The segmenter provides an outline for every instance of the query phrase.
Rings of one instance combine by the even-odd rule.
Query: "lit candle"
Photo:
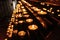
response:
[[[33,22],[33,19],[26,19],[26,22],[30,23]]]
[[[35,7],[34,11],[40,11],[40,9],[36,8]]]
[[[23,15],[23,17],[29,17],[31,15]]]
[[[21,6],[21,8],[24,8],[24,6]]]
[[[29,25],[28,28],[30,30],[34,30],[38,29],[38,26],[33,24],[34,25]]]
[[[21,20],[20,19],[19,23],[23,23],[25,21]]]
[[[17,20],[15,23],[16,24],[18,24]]]
[[[5,40],[8,40],[6,37]]]
[[[47,14],[47,12],[41,11],[40,11],[37,13],[43,15]]]
[[[17,15],[20,17],[22,17],[22,14]]]
[[[18,4],[17,3],[16,8],[19,8],[20,6],[20,4]]]
[[[60,14],[57,15],[60,17]]]
[[[20,36],[25,36],[26,32],[24,31],[19,31],[18,34]]]
[[[23,12],[27,11],[25,10],[27,9],[22,9]]]
[[[20,15],[16,14],[15,17],[18,18],[19,16]]]
[[[23,12],[23,14],[27,14],[27,12]]]
[[[57,12],[60,12],[60,10],[57,10]]]

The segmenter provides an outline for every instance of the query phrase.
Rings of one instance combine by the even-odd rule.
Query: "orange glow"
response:
[[[14,22],[15,18],[11,18],[11,21]]]
[[[29,23],[34,21],[32,20],[34,19],[26,19],[26,22],[30,22]]]
[[[20,17],[22,17],[22,14],[17,15]]]
[[[20,19],[19,23],[23,23],[25,21],[21,20]]]
[[[23,14],[27,14],[27,12],[23,12]]]
[[[24,8],[24,6],[20,7],[23,8]]]
[[[14,30],[13,33],[16,34],[17,34],[18,30]]]
[[[43,15],[47,14],[47,12],[41,11],[40,11],[37,13]]]
[[[18,22],[15,22],[15,24],[18,24]]]
[[[30,30],[34,30],[38,29],[38,26],[33,24],[34,25],[29,25],[28,28]]]
[[[60,14],[57,15],[60,17]]]
[[[18,19],[15,19],[15,21],[18,21]]]
[[[18,18],[19,16],[20,15],[16,14],[15,17]]]
[[[8,36],[8,37],[12,37],[12,34],[11,34],[9,35]]]
[[[51,13],[54,14],[54,12]]]
[[[57,12],[60,12],[60,10],[57,10]]]
[[[48,10],[45,8],[43,8],[43,10]]]
[[[17,3],[16,8],[19,8],[20,6],[20,4],[18,4]]]
[[[27,9],[22,9],[23,12],[27,11],[25,10]]]
[[[34,11],[40,11],[40,9],[36,8],[35,7]]]
[[[6,37],[4,40],[8,40]]]
[[[21,12],[21,9],[19,9],[18,12]]]
[[[23,15],[23,17],[29,17],[29,15]]]
[[[25,36],[26,32],[24,31],[19,31],[18,34],[20,36]]]

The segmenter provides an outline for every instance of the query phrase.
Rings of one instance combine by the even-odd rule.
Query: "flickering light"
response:
[[[13,28],[10,24],[9,27],[11,30]]]
[[[20,19],[19,23],[23,23],[25,21],[21,20]]]
[[[18,22],[15,22],[15,24],[18,24]]]
[[[20,17],[22,17],[22,14],[17,15]]]
[[[16,34],[17,34],[18,30],[13,30],[13,33]]]
[[[8,28],[8,31],[11,32],[13,31],[13,27],[12,29]]]
[[[19,31],[18,34],[20,36],[25,36],[26,32],[24,31]]]
[[[34,25],[29,25],[28,28],[30,30],[34,30],[38,29],[38,26],[33,24]]]
[[[49,4],[46,5],[49,6]]]
[[[43,15],[47,14],[47,12],[41,11],[40,11],[37,13]]]
[[[44,5],[46,4],[41,2],[41,3],[39,4]]]
[[[57,12],[60,12],[60,10],[57,10]]]
[[[22,10],[24,7],[25,6],[21,6]]]
[[[6,37],[4,40],[8,40]]]
[[[22,12],[20,8],[18,11],[18,12]]]
[[[11,22],[14,22],[15,18],[11,18]]]
[[[47,12],[50,12],[50,10],[47,10]]]
[[[57,15],[60,17],[60,14]]]
[[[30,16],[31,15],[23,15],[23,17],[27,17],[26,18]]]
[[[23,14],[27,14],[27,12],[23,12]]]
[[[49,9],[54,9],[52,7]]]
[[[18,1],[18,3],[21,3],[21,1]]]
[[[33,22],[33,19],[26,19],[26,22],[30,23]]]
[[[36,9],[36,7],[31,7],[32,9]]]
[[[41,22],[42,25],[45,29],[46,26],[44,22]]]
[[[15,17],[18,18],[19,16],[20,15],[16,14]]]
[[[13,19],[15,16],[13,13],[12,15]]]
[[[20,6],[20,4],[18,4],[17,3],[16,8],[19,8]]]
[[[36,8],[35,7],[34,11],[40,11],[40,9]]]
[[[18,19],[15,19],[15,21],[18,21]]]
[[[27,11],[25,10],[27,9],[22,9],[23,12]]]
[[[54,14],[54,12],[51,13]]]
[[[12,37],[12,34],[11,34],[9,35],[8,36],[8,37]]]
[[[43,8],[43,10],[48,10],[45,8]]]
[[[9,32],[9,30],[6,31]]]

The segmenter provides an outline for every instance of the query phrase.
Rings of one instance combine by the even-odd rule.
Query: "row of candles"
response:
[[[8,37],[12,37],[12,34],[15,33],[17,34],[17,32],[19,36],[25,36],[26,32],[24,31],[19,31],[18,33],[18,30],[12,30],[14,29],[14,25],[11,24],[13,23],[18,24],[19,23],[23,23],[25,21],[22,20],[18,21],[18,16],[19,18],[23,16],[22,15],[21,13],[17,13],[23,11],[23,14],[25,14],[24,17],[29,17],[31,15],[28,15],[25,8],[24,9],[24,5],[23,7],[21,2],[18,2],[21,4],[17,4],[16,8],[13,12],[11,20],[8,27],[7,32]],[[29,30],[34,30],[38,29],[38,26],[34,24],[30,25],[28,27]],[[30,19],[26,19],[26,22],[30,23],[33,22],[33,19],[29,18]],[[8,40],[6,37],[5,40]],[[19,10],[18,11],[18,9],[19,9]],[[16,21],[16,22],[15,23],[15,21]]]
[[[39,9],[37,7],[35,7],[30,4],[24,0],[22,2],[27,5],[26,7],[29,9],[29,11],[31,11],[36,18],[36,19],[38,19],[44,28],[46,28],[46,25],[45,22],[42,19],[41,17],[38,17],[38,14],[40,14],[40,15],[46,15],[47,14],[47,12],[42,11],[41,9]],[[35,10],[37,13],[34,13]],[[31,10],[34,10],[34,11]],[[31,6],[30,6],[31,5]],[[32,6],[32,7],[31,6]],[[38,13],[38,14],[37,14]]]
[[[11,22],[10,22],[8,27],[7,32],[8,37],[12,37],[12,33],[16,33],[17,35],[17,32],[19,36],[25,36],[26,32],[24,31],[19,31],[18,33],[18,30],[12,30],[14,29],[14,25],[11,24],[13,23],[17,24],[20,23],[24,23],[24,21],[22,20],[18,21],[18,16],[19,18],[22,17],[29,17],[31,15],[28,15],[28,13],[26,9],[25,10],[24,6],[21,5],[24,5],[20,2],[22,1],[23,3],[27,4],[30,8],[38,13],[38,14],[43,15],[48,14],[46,13],[48,12],[51,12],[53,14],[55,13],[51,10],[54,8],[50,8],[48,11],[46,8],[43,8],[44,11],[41,11],[43,10],[36,8],[38,7],[30,7],[33,6],[24,0],[21,0],[21,1],[17,1],[20,3],[16,5],[16,9],[14,10],[12,15]],[[34,30],[38,29],[38,26],[34,24],[30,25],[28,27],[29,30]],[[30,19],[26,19],[26,22],[31,23],[29,22],[33,22],[33,19],[29,18]],[[38,18],[37,16],[35,17],[39,20],[41,20],[39,16]],[[41,22],[42,25],[45,26],[44,22]],[[24,12],[22,13],[26,15],[21,15],[23,14],[19,12],[23,12],[22,11]],[[57,11],[58,12],[60,12],[59,8]],[[41,3],[41,5],[44,5],[44,3]],[[8,38],[4,39],[7,40],[7,39]],[[48,4],[47,6],[49,6]],[[58,16],[60,16],[59,14]],[[45,11],[47,11],[47,12],[46,12]],[[16,19],[15,20],[15,18],[16,18]],[[15,21],[16,21],[16,22],[15,23]]]
[[[45,11],[47,11],[43,13],[40,13],[44,11],[42,11],[37,13],[41,15],[42,14],[48,14],[46,12],[49,12],[53,14],[56,12],[60,12],[60,10],[58,8],[54,13],[53,9],[55,8],[51,7],[49,9],[45,8],[41,8]],[[30,4],[24,0],[21,0],[31,7],[33,5]],[[42,9],[38,9],[35,7],[33,7],[34,11],[38,11]],[[39,4],[44,5],[47,3],[42,2]],[[48,7],[51,5],[49,4],[45,5]],[[60,14],[57,15],[60,16]]]

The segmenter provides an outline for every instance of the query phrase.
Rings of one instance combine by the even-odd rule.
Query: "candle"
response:
[[[30,23],[33,22],[33,19],[26,19],[26,22]]]
[[[20,19],[19,23],[23,23],[25,21],[21,20]]]
[[[25,36],[26,32],[24,31],[19,31],[18,34],[20,36]]]
[[[23,12],[23,14],[27,14],[27,12]]]
[[[15,23],[16,24],[18,24],[17,20]]]
[[[23,12],[27,11],[25,10],[27,9],[22,9]]]
[[[23,17],[29,17],[31,15],[23,15]]]
[[[47,12],[41,11],[40,11],[37,13],[43,15],[47,14]]]
[[[22,17],[22,14],[17,15],[20,17]]]
[[[30,30],[34,30],[38,29],[38,26],[33,24],[34,25],[29,25],[28,28]]]

